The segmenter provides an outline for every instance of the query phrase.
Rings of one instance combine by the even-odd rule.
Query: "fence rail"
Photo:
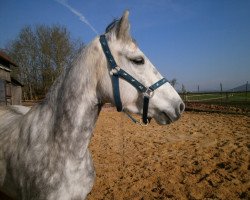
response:
[[[242,111],[246,112],[250,112],[250,92],[200,92],[198,93],[180,93],[180,95],[188,108],[194,109],[199,108],[204,108],[212,110],[216,109],[218,110],[222,109],[223,110],[233,110],[236,108],[240,109]]]
[[[227,101],[250,101],[250,92],[210,92],[196,93],[192,93],[186,92],[188,93],[180,93],[180,94],[182,98],[185,102],[197,102],[218,101],[222,101],[220,100]]]

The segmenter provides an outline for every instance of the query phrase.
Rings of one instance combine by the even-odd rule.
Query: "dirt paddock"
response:
[[[141,127],[132,123],[128,118],[112,109],[106,109],[101,112],[90,147],[93,157],[96,173],[96,178],[94,187],[91,193],[88,197],[88,200],[99,200],[103,199],[112,200],[122,200],[178,199],[250,199],[250,166],[249,162],[250,138],[250,117],[239,115],[232,115],[186,112],[181,119],[177,122],[168,126],[159,126],[154,121],[147,127]]]
[[[101,113],[90,146],[96,171],[96,180],[92,191],[86,199],[91,200],[131,200],[174,199],[178,200],[193,199],[223,199],[227,200],[244,199],[250,199],[250,165],[249,160],[250,156],[249,152],[250,148],[250,117],[238,115],[215,114],[186,112],[181,119],[177,122],[168,126],[159,126],[153,120],[148,127],[143,127],[133,124],[127,117],[111,108],[104,108]],[[5,199],[1,194],[0,199]]]

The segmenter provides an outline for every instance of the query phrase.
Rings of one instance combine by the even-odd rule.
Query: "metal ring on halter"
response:
[[[119,72],[121,68],[117,66],[117,67],[114,68],[110,70],[110,75],[115,75]]]
[[[145,96],[149,98],[152,98],[154,94],[154,90],[149,89],[151,88],[146,88],[148,89],[142,94]]]
[[[145,123],[147,124],[143,123],[142,119],[140,119],[139,124],[142,126],[148,126],[149,122],[148,118],[147,120],[147,123]]]

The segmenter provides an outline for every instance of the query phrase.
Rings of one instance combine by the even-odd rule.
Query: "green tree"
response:
[[[52,84],[62,71],[71,63],[73,58],[84,46],[82,42],[78,40],[74,40],[70,37],[70,33],[65,27],[57,25],[52,26],[40,25],[35,27],[27,26],[22,29],[16,39],[10,42],[7,47],[8,51],[10,55],[20,67],[13,70],[12,75],[19,80],[24,84],[23,93],[24,99],[35,99],[43,97],[46,93]]]

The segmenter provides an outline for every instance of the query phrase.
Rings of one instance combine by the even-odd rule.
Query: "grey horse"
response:
[[[77,57],[72,64],[55,82],[43,101],[30,109],[22,106],[5,107],[0,109],[0,190],[13,198],[20,199],[59,200],[74,199],[84,199],[91,190],[94,182],[95,173],[90,152],[88,147],[98,116],[103,104],[109,102],[114,103],[114,97],[108,63],[99,41],[99,37],[96,37]],[[143,53],[130,35],[130,25],[128,19],[129,14],[126,10],[122,17],[110,25],[105,34],[108,40],[110,49],[117,64],[146,86],[150,86],[162,77],[149,60]],[[185,108],[180,97],[170,84],[166,83],[154,92],[154,96],[150,100],[148,111],[148,116],[155,119],[160,125],[168,124],[178,119]],[[132,85],[121,79],[120,84],[120,95],[123,107],[130,112],[142,115],[142,96]]]

